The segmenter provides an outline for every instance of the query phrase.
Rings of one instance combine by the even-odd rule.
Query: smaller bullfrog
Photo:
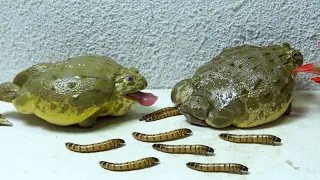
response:
[[[151,106],[158,98],[150,93],[140,92],[147,87],[147,82],[144,76],[142,76],[136,68],[126,68],[121,66],[112,59],[104,56],[80,56],[66,59],[58,62],[36,64],[17,74],[13,81],[0,84],[0,100],[5,102],[12,103],[18,111],[24,114],[33,114],[52,124],[61,126],[65,126],[77,124],[81,127],[92,127],[96,122],[97,117],[104,116],[119,116],[123,115],[130,110],[131,105],[138,102],[144,106]],[[4,125],[8,125],[8,121],[2,120],[0,124]]]
[[[258,126],[271,122],[277,119],[281,116],[289,114],[292,106],[291,103],[295,87],[295,80],[296,72],[292,71],[303,64],[303,56],[300,51],[291,47],[288,43],[284,42],[276,45],[264,46],[242,45],[226,49],[210,61],[205,63],[197,69],[193,76],[182,80],[175,85],[171,93],[171,100],[177,106],[166,109],[171,112],[166,116],[171,116],[179,114],[183,114],[190,123],[202,126],[210,126],[216,128],[224,128],[233,125],[240,128],[248,128]],[[166,117],[159,115],[165,111],[159,110],[154,112],[155,118],[152,119],[152,113],[145,116],[140,120],[150,121]]]

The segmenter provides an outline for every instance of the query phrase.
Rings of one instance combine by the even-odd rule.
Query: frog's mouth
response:
[[[140,103],[141,105],[145,106],[149,106],[153,105],[157,100],[159,98],[151,93],[147,93],[139,91],[139,92],[125,94],[124,97],[128,98],[129,99]]]

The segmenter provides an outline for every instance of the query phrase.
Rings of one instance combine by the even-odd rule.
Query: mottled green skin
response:
[[[182,114],[186,116],[187,120],[192,123],[203,126],[211,126],[217,128],[223,128],[232,125],[242,128],[247,128],[257,126],[271,122],[283,115],[289,114],[291,109],[291,102],[295,86],[295,76],[292,72],[293,69],[303,64],[303,56],[298,50],[292,49],[288,43],[281,43],[280,45],[266,46],[261,47],[250,45],[242,45],[227,49],[223,51],[209,62],[204,64],[198,68],[193,77],[185,79],[177,83],[171,94],[171,98],[174,103],[179,106]]]
[[[21,72],[14,78],[13,82],[7,82],[0,84],[0,100],[8,102],[12,102],[19,112],[26,114],[35,114],[41,118],[53,124],[64,126],[78,124],[83,127],[91,127],[95,122],[97,117],[106,115],[119,116],[127,112],[132,104],[137,102],[122,95],[139,91],[147,87],[147,82],[144,77],[140,75],[137,69],[133,68],[126,68],[122,67],[110,58],[99,56],[80,56],[53,63],[43,63],[37,64]],[[127,77],[133,77],[132,81],[128,81]]]

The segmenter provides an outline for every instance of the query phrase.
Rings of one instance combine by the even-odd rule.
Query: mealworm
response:
[[[96,152],[108,150],[115,149],[125,144],[125,141],[122,139],[111,139],[106,141],[90,144],[84,144],[82,145],[69,142],[65,143],[65,145],[69,150],[77,152],[86,153]]]
[[[152,145],[153,149],[154,149],[162,152],[174,154],[196,154],[205,155],[209,155],[214,153],[214,149],[210,147],[209,146],[196,144],[192,145],[177,145],[159,144],[154,144]]]
[[[134,161],[130,161],[121,163],[115,163],[103,161],[99,161],[100,166],[105,169],[112,171],[126,171],[142,169],[150,167],[155,165],[159,163],[160,162],[158,158],[154,157],[147,157],[145,158],[139,159]]]
[[[11,122],[4,118],[2,114],[0,114],[0,126],[13,126],[13,124]]]
[[[281,143],[281,139],[278,137],[272,135],[266,134],[251,134],[243,135],[231,134],[223,133],[219,135],[220,138],[227,141],[238,143],[251,143],[266,144],[270,144]]]
[[[166,107],[146,115],[142,116],[140,119],[140,121],[144,121],[149,122],[158,120],[173,116],[182,115],[179,110],[179,108],[175,107]]]
[[[193,133],[192,132],[190,129],[185,128],[181,128],[181,129],[172,130],[172,131],[155,134],[145,134],[137,132],[133,132],[132,134],[134,138],[140,141],[147,142],[161,142],[174,140],[178,139],[183,138]]]
[[[248,167],[245,166],[241,164],[235,163],[201,163],[193,162],[189,162],[185,165],[188,167],[192,169],[204,172],[219,172],[238,173],[244,173],[248,172]]]

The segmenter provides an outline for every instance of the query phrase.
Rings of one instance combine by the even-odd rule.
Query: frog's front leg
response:
[[[186,117],[187,121],[191,123],[192,124],[202,126],[208,126],[210,125],[206,120],[207,117],[212,108],[212,106],[207,99],[201,96],[190,96],[181,104],[180,109],[181,114],[182,114]]]
[[[292,109],[292,102],[291,102],[288,107],[286,111],[284,112],[282,116],[285,116],[290,114]]]
[[[3,118],[2,114],[0,114],[0,126],[13,126],[12,123],[7,120]]]
[[[97,116],[98,115],[93,115],[89,117],[83,121],[79,123],[78,122],[78,126],[82,127],[83,128],[91,128],[96,124]]]
[[[199,119],[188,113],[184,113],[182,114],[186,117],[187,121],[194,125],[200,126],[207,127],[209,126],[207,122],[206,124],[206,121],[201,119]]]
[[[206,122],[211,126],[215,128],[225,128],[230,126],[233,125],[240,128],[241,127],[243,128],[247,126],[247,120],[246,115],[245,104],[241,99],[237,98],[235,98],[225,105],[224,107],[220,108],[213,108],[209,113],[206,119]]]

